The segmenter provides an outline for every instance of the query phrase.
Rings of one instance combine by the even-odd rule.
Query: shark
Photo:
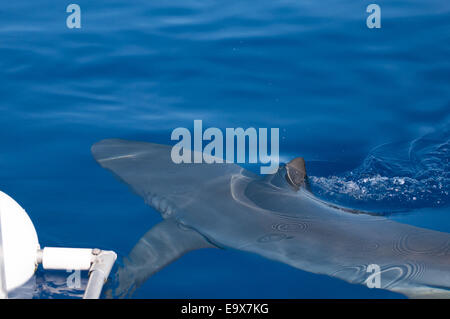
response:
[[[379,280],[377,288],[385,289],[405,295],[410,298],[450,298],[450,234],[397,222],[380,215],[340,206],[323,200],[311,194],[304,158],[298,157],[279,167],[276,173],[269,175],[259,175],[233,163],[185,163],[175,164],[171,159],[171,146],[151,143],[118,139],[107,139],[94,144],[91,149],[92,154],[99,165],[113,173],[118,179],[126,184],[149,205],[161,214],[163,221],[151,228],[136,244],[115,273],[116,286],[109,291],[110,296],[123,297],[131,296],[134,291],[152,275],[190,251],[205,248],[217,248],[234,249],[257,254],[308,272],[330,276],[355,284],[367,285],[376,275]]]

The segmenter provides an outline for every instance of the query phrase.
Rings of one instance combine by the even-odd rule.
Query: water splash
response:
[[[316,195],[327,200],[336,202],[343,205],[361,209],[389,212],[427,207],[441,207],[450,204],[450,166],[449,162],[450,152],[450,127],[447,126],[442,130],[426,135],[410,142],[401,142],[385,144],[373,149],[360,166],[353,170],[337,176],[323,177],[310,176],[311,189]]]

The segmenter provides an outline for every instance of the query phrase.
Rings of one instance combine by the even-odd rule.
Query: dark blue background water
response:
[[[299,155],[305,156],[322,196],[333,199],[330,191],[337,183],[328,177],[359,167],[371,149],[383,143],[413,139],[447,127],[450,117],[449,73],[450,69],[450,3],[445,0],[376,1],[382,8],[382,29],[368,29],[365,22],[370,1],[213,0],[133,1],[77,0],[82,10],[82,29],[67,29],[65,8],[70,2],[44,0],[36,1],[14,0],[0,4],[0,188],[14,198],[27,210],[36,226],[42,245],[97,247],[116,250],[123,257],[144,233],[161,219],[159,215],[97,165],[90,155],[90,146],[101,139],[116,137],[169,144],[171,130],[180,126],[191,128],[194,119],[202,119],[205,126],[226,127],[279,127],[281,134],[281,154],[284,161]],[[237,251],[205,250],[192,252],[152,277],[134,296],[148,298],[219,297],[292,298],[402,297],[396,294],[348,284],[331,278],[306,273],[282,264]],[[413,211],[391,215],[396,220],[449,232],[448,184],[445,179],[439,191],[416,207],[409,201],[418,190],[403,201]],[[46,278],[39,272],[37,297],[68,297],[81,293],[63,291],[65,273]],[[448,135],[443,134],[437,146],[448,141]],[[376,201],[385,209],[386,197]],[[367,192],[383,192],[369,187]],[[444,150],[444,160],[448,160],[448,151]],[[337,196],[336,201],[347,199]],[[344,193],[351,197],[351,190]]]

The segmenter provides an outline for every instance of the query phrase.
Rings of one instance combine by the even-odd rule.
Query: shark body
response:
[[[263,177],[248,171],[235,164],[174,164],[170,157],[171,146],[114,139],[100,141],[92,147],[93,156],[100,165],[113,173],[151,206],[161,213],[164,221],[150,229],[135,246],[117,273],[118,284],[113,294],[117,296],[126,296],[153,274],[188,251],[210,247],[231,248],[258,254],[309,272],[331,276],[356,284],[367,284],[370,265],[378,265],[380,270],[380,288],[398,292],[414,298],[448,298],[450,294],[450,234],[399,223],[385,218],[343,208],[320,200],[308,191],[304,166],[296,160],[280,168],[277,173]]]

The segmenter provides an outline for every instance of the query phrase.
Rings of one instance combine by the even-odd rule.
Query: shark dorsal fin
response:
[[[286,173],[286,178],[290,184],[297,188],[300,187],[305,186],[306,178],[307,177],[305,163],[304,158],[300,157],[297,157],[286,164],[287,174]]]

